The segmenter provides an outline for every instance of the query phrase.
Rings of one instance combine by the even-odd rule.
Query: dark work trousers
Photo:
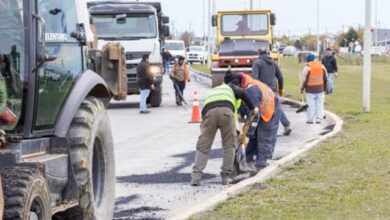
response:
[[[285,127],[289,127],[291,124],[282,108],[282,105],[280,109],[281,114],[280,121],[284,128]]]
[[[185,81],[179,81],[175,80],[174,82],[177,86],[177,87],[174,84],[175,94],[178,99],[180,97],[179,101],[180,99],[182,102],[182,99],[179,92],[181,92],[182,95],[184,95],[184,90],[186,86],[186,85]],[[179,90],[177,90],[177,88],[178,86]]]
[[[291,124],[282,108],[282,105],[280,105],[280,109],[281,113],[280,121],[284,128],[285,127],[289,127]],[[279,98],[279,94],[277,92],[275,93],[278,98]],[[280,103],[280,100],[279,101]]]
[[[261,119],[258,125],[254,136],[250,138],[246,151],[247,163],[255,162],[256,167],[263,167],[267,166],[267,160],[272,159],[277,138],[277,136],[281,114],[279,99],[275,97],[275,111],[273,116],[271,120],[267,122],[265,122]]]

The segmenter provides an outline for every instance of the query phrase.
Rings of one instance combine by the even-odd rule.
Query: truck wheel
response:
[[[5,204],[4,211],[4,220],[49,220],[52,218],[51,209],[51,199],[49,189],[47,183],[38,170],[27,168],[15,167],[1,170],[0,173],[2,178],[3,184]]]
[[[68,133],[68,137],[70,141],[70,159],[76,182],[79,189],[79,205],[75,211],[71,212],[72,219],[91,219],[104,220],[113,218],[113,214],[115,198],[115,167],[113,141],[112,137],[110,124],[105,107],[99,99],[92,97],[88,97],[83,102],[80,107],[72,122]]]
[[[162,101],[162,90],[159,85],[157,88],[156,86],[156,90],[152,91],[151,92],[150,97],[149,95],[149,99],[151,107],[159,107],[161,105]]]

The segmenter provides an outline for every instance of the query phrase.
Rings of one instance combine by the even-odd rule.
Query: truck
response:
[[[147,54],[150,56],[149,60],[151,67],[150,69],[154,76],[154,84],[155,88],[151,93],[148,100],[149,104],[153,107],[159,107],[162,101],[162,92],[163,70],[161,52],[165,37],[170,35],[169,26],[165,25],[169,22],[169,17],[163,15],[162,10],[161,3],[158,2],[154,3],[153,2],[145,3],[125,1],[89,1],[88,6],[94,22],[98,36],[98,49],[108,42],[118,42],[124,46],[126,54],[126,69],[128,81],[128,95],[139,94],[140,92],[137,83],[137,67],[141,60],[143,55]]]
[[[118,44],[108,43],[100,51],[95,47],[97,43],[86,0],[2,0],[0,8],[0,167],[0,180],[2,187],[0,191],[0,219],[11,220],[86,219],[104,220],[113,218],[115,199],[115,164],[112,134],[106,108],[111,99],[122,100],[127,96],[127,85],[124,48]]]
[[[276,22],[276,15],[269,10],[250,10],[248,11],[220,11],[215,15],[212,16],[212,25],[216,30],[216,54],[212,54],[212,63],[211,67],[212,79],[212,83],[213,87],[220,85],[223,81],[225,73],[229,70],[233,72],[241,72],[250,73],[253,62],[258,58],[258,49],[264,47],[268,49],[272,58],[279,62],[279,56],[278,52],[273,50],[274,41],[273,28]]]

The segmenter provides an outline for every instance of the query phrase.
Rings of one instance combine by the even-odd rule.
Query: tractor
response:
[[[0,0],[0,158],[0,182],[2,186],[0,193],[0,218],[17,220],[80,219],[112,219],[115,200],[115,169],[113,140],[108,116],[106,110],[111,99],[122,100],[126,98],[127,84],[125,69],[125,56],[123,47],[119,44],[109,43],[98,51],[96,31],[85,0]]]

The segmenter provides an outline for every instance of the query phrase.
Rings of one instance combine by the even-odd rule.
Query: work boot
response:
[[[178,107],[181,103],[180,98],[179,96],[176,96],[176,104]]]
[[[140,114],[148,114],[152,112],[149,110],[142,110],[141,109]]]
[[[221,180],[222,185],[228,185],[232,184],[233,180],[230,176],[231,175],[223,174],[221,176],[222,182]]]
[[[200,186],[201,184],[200,185],[200,180],[192,180],[191,182],[191,186]]]
[[[289,136],[291,134],[292,130],[290,127],[291,126],[288,126],[284,127],[284,130],[283,135],[285,136]]]
[[[201,185],[200,181],[202,177],[202,174],[200,173],[192,173],[191,178],[191,186],[199,186]]]

